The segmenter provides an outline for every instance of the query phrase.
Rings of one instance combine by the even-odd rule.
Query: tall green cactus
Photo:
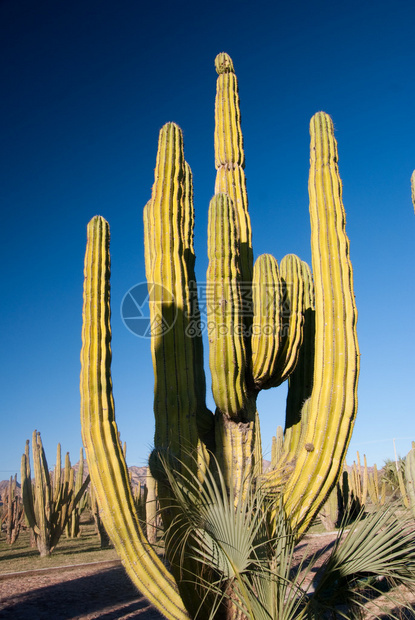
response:
[[[307,428],[304,439],[304,448],[299,452],[293,473],[284,491],[287,512],[291,515],[293,523],[303,529],[307,527],[316,511],[323,502],[339,477],[353,428],[357,405],[357,385],[359,366],[359,357],[356,330],[357,313],[354,298],[352,268],[349,256],[349,242],[345,230],[345,215],[342,199],[342,187],[338,170],[338,155],[332,120],[327,114],[320,112],[311,118],[310,129],[311,136],[309,188],[311,228],[311,243],[315,298],[315,347],[313,385],[309,406]]]
[[[413,206],[415,212],[415,170],[414,170],[411,176],[411,194]]]
[[[32,452],[35,478],[32,485],[29,452],[29,440],[27,440],[25,451],[22,457],[21,466],[22,495],[25,514],[29,525],[34,535],[37,547],[41,556],[48,556],[57,545],[75,507],[82,497],[89,482],[88,478],[75,492],[74,485],[74,471],[71,465],[68,452],[65,458],[65,465],[62,477],[61,456],[61,447],[58,443],[55,469],[51,479],[46,458],[39,431],[34,430],[32,438]]]
[[[88,223],[84,273],[84,292],[81,366],[81,414],[82,432],[89,470],[105,527],[131,579],[143,593],[169,620],[183,620],[189,617],[173,578],[148,542],[139,524],[134,505],[134,499],[130,487],[128,471],[119,439],[114,412],[111,372],[110,284],[109,225],[102,217],[96,216]]]
[[[415,442],[412,442],[412,447],[406,457],[405,466],[405,473],[406,491],[408,499],[409,505],[415,518]]]
[[[270,486],[281,485],[288,518],[299,533],[304,532],[340,476],[353,425],[357,401],[358,353],[352,275],[332,120],[324,113],[315,114],[311,122],[311,164],[309,185],[314,288],[309,267],[291,254],[278,266],[274,258],[259,258],[254,269],[245,177],[237,83],[231,58],[223,53],[216,58],[218,76],[215,115],[215,159],[217,171],[215,194],[209,206],[207,292],[209,359],[216,410],[213,415],[206,407],[201,333],[194,327],[199,315],[195,293],[192,184],[190,169],[184,158],[182,132],[173,122],[161,128],[152,196],[144,209],[145,258],[153,329],[151,347],[154,370],[155,449],[149,463],[158,482],[160,503],[165,523],[173,537],[175,522],[168,481],[162,476],[159,458],[166,458],[184,476],[193,471],[203,481],[204,467],[209,467],[209,451],[213,452],[222,470],[228,491],[237,495],[252,472],[259,473],[260,447],[259,417],[255,401],[260,390],[276,386],[292,375],[285,435],[292,433],[287,447],[282,447],[284,476],[279,472],[264,475]],[[81,414],[84,443],[90,471],[107,530],[130,576],[143,593],[169,618],[194,617],[204,595],[187,582],[194,568],[188,556],[180,571],[170,562],[176,583],[149,546],[137,517],[115,421],[110,370],[111,348],[109,278],[110,268],[108,223],[98,215],[89,222],[85,265],[83,346],[81,356]],[[263,304],[264,286],[272,289],[271,303]],[[303,366],[294,374],[298,359]]]

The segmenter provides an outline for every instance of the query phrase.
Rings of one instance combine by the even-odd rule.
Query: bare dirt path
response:
[[[163,616],[139,593],[127,576],[121,564],[112,562],[89,565],[34,572],[4,579],[0,573],[0,619],[21,620],[124,620],[138,618],[142,620],[163,620]],[[335,536],[331,534],[307,536],[297,548],[295,554],[297,558],[308,557],[318,551],[321,555],[314,570],[310,573],[310,580],[314,577],[317,566],[321,564],[332,546]],[[387,612],[376,617],[386,620],[396,617],[406,620],[415,618],[413,613],[390,608],[386,599],[383,603],[395,616]],[[380,612],[376,604],[367,608],[367,620],[371,620]],[[402,601],[411,601],[415,606],[415,599],[401,587]]]
[[[34,574],[4,579],[0,581],[0,618],[14,620],[123,620],[137,618],[141,620],[159,620],[163,618],[136,589],[127,576],[123,567],[119,565],[106,567],[90,566],[67,569],[62,568],[52,572]]]

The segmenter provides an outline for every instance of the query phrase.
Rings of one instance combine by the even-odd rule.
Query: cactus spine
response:
[[[415,213],[415,170],[414,170],[411,176],[411,194],[414,211]]]

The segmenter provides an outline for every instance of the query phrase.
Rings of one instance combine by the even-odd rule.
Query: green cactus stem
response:
[[[304,317],[304,286],[302,270],[302,262],[295,254],[291,254],[284,257],[280,263],[280,274],[282,286],[281,312],[282,316],[282,328],[281,343],[272,378],[266,387],[275,387],[282,384],[290,375],[295,370],[302,341],[302,329]]]
[[[87,507],[88,503],[88,497],[85,491],[69,516],[66,531],[68,537],[73,538],[79,537],[81,533],[80,526],[80,518],[82,514]],[[74,484],[74,492],[76,496],[85,485],[89,485],[90,479],[89,473],[84,479],[84,453],[83,448],[81,448],[79,462]]]
[[[295,525],[302,531],[307,527],[312,516],[330,492],[340,475],[353,428],[357,407],[357,384],[359,368],[359,355],[356,331],[357,314],[353,290],[352,268],[349,256],[349,242],[345,230],[345,215],[342,199],[342,187],[338,171],[338,155],[332,120],[326,113],[319,112],[311,120],[310,172],[309,181],[312,259],[315,292],[316,324],[313,387],[309,405],[309,418],[304,439],[304,449],[299,452],[295,466],[284,493],[287,511]]]
[[[101,216],[95,216],[88,225],[84,275],[84,296],[81,365],[81,417],[83,441],[90,473],[105,527],[130,577],[138,588],[169,620],[184,620],[188,616],[173,578],[150,546],[139,524],[130,487],[128,472],[119,439],[115,420],[111,373],[110,285],[109,225]]]
[[[245,164],[245,158],[243,148],[243,138],[241,128],[241,120],[237,79],[235,74],[232,59],[225,53],[219,53],[215,60],[215,65],[218,75],[216,92],[215,113],[215,131],[214,135],[216,176],[215,194],[222,193],[228,195],[234,205],[240,246],[241,259],[241,280],[249,285],[252,280],[253,265],[252,234],[250,220],[248,212],[248,202],[244,170]]]
[[[193,227],[194,220],[190,170],[184,162],[182,131],[173,123],[168,123],[160,130],[159,143],[152,197],[145,210],[145,249],[146,271],[149,285],[150,315],[151,325],[156,327],[152,330],[151,346],[155,378],[154,411],[156,425],[154,442],[156,450],[165,451],[193,470],[196,464],[191,451],[204,449],[199,440],[199,434],[208,442],[207,436],[213,433],[213,416],[205,406],[205,381],[203,367],[203,352],[201,334],[197,333],[198,311],[196,293],[196,280],[194,272]]]
[[[246,382],[247,362],[244,329],[244,311],[241,282],[240,256],[235,211],[232,201],[225,194],[217,194],[212,199],[209,207],[208,230],[208,253],[207,288],[209,295],[209,301],[207,309],[207,320],[209,336],[209,361],[212,378],[212,391],[216,406],[216,454],[227,483],[237,487],[241,484],[248,465],[253,464],[254,450],[255,394],[249,392]]]
[[[244,314],[241,287],[241,276],[238,238],[236,232],[235,211],[232,203],[226,195],[218,194],[210,201],[208,227],[208,254],[209,264],[207,272],[207,290],[209,294],[209,303],[207,309],[207,315],[209,335],[209,360],[212,377],[212,392],[217,407],[222,413],[231,418],[244,417],[249,396],[246,384],[246,355],[243,318]]]
[[[271,469],[275,469],[280,460],[282,456],[283,451],[284,435],[283,428],[280,426],[277,427],[276,435],[272,437],[271,460]]]
[[[415,518],[415,442],[412,442],[412,448],[408,453],[406,457],[405,466],[405,473],[406,489],[408,500],[409,505]]]
[[[147,488],[146,509],[146,529],[148,541],[153,545],[157,544],[157,519],[158,511],[157,488],[157,483],[152,475],[149,466],[147,469],[146,484]]]
[[[314,354],[315,324],[314,287],[311,271],[306,262],[302,261],[301,266],[304,285],[304,299],[303,312],[304,316],[303,333],[303,339],[296,366],[288,380],[289,386],[287,397],[285,431],[285,450],[287,454],[287,459],[294,458],[300,443],[301,430],[304,426],[302,412],[304,404],[311,396],[313,384]]]
[[[251,339],[252,361],[252,371],[255,385],[259,390],[268,383],[274,375],[274,371],[280,349],[282,325],[281,316],[281,298],[282,288],[277,260],[271,254],[261,254],[254,263],[252,287],[253,307],[252,335]]]

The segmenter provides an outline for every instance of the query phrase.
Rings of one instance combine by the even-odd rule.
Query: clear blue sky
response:
[[[58,441],[76,462],[80,450],[79,389],[83,268],[87,223],[94,214],[101,214],[111,223],[112,285],[113,377],[117,418],[129,464],[144,465],[153,441],[153,379],[149,341],[134,337],[121,322],[120,305],[127,290],[144,279],[142,208],[150,197],[159,129],[167,121],[177,122],[184,131],[185,155],[194,173],[196,225],[197,280],[205,280],[207,211],[215,180],[213,144],[216,53],[226,51],[232,56],[239,82],[249,198],[255,256],[267,251],[279,259],[291,251],[310,263],[310,229],[308,209],[309,119],[319,109],[331,114],[335,124],[359,319],[358,327],[361,355],[358,414],[348,459],[351,463],[357,449],[378,465],[393,454],[393,437],[399,454],[406,455],[415,436],[414,362],[415,252],[415,220],[410,193],[410,176],[415,166],[415,50],[414,39],[415,5],[411,0],[286,2],[230,0],[226,2],[110,0],[1,0],[0,11],[1,224],[1,421],[0,480],[18,471],[25,442],[35,428],[41,432],[50,465],[54,463]],[[262,394],[259,400],[265,457],[276,427],[284,421],[285,388]]]

